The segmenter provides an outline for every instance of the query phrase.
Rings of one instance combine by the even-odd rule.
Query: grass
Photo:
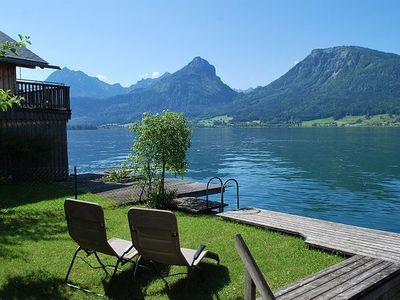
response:
[[[301,124],[302,127],[400,127],[400,116],[395,115],[383,114],[379,115],[369,116],[346,116],[342,118],[336,120],[332,117],[328,118],[311,120],[307,121],[303,121]]]
[[[177,212],[182,247],[197,248],[200,243],[207,243],[207,248],[219,254],[221,259],[221,265],[217,266],[211,261],[201,265],[206,280],[202,283],[197,273],[190,277],[180,276],[167,278],[169,288],[156,276],[147,270],[141,270],[137,278],[133,278],[132,266],[124,265],[125,271],[118,274],[110,285],[109,280],[101,270],[92,270],[78,259],[71,275],[71,280],[81,285],[101,293],[109,286],[107,296],[112,299],[132,299],[136,298],[157,299],[242,299],[244,284],[244,268],[234,248],[234,235],[240,231],[273,289],[279,288],[341,261],[342,257],[320,251],[308,249],[302,239],[253,227],[225,221],[211,215],[197,216]],[[52,185],[34,185],[0,186],[0,299],[93,299],[97,296],[72,289],[66,286],[63,280],[76,246],[68,235],[63,210],[64,198],[73,196],[69,189],[54,184]],[[100,203],[104,207],[108,235],[130,239],[127,218],[128,206],[117,206],[110,200],[89,194],[82,194],[78,198]],[[165,268],[164,271],[174,273],[186,270],[181,267]],[[105,262],[112,263],[112,259],[104,257]]]
[[[200,127],[224,127],[232,125],[232,122],[233,118],[227,115],[222,115],[220,116],[216,116],[212,118],[200,120],[196,125]]]

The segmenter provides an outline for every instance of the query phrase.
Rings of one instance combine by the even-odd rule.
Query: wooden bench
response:
[[[238,252],[246,268],[246,276],[245,299],[250,300],[255,299],[256,289],[260,292],[262,299],[271,300],[276,299],[280,300],[303,299],[400,299],[400,264],[369,257],[358,255],[353,256],[336,265],[330,267],[289,286],[281,289],[273,293],[269,287],[265,279],[241,236],[237,234],[235,244]]]

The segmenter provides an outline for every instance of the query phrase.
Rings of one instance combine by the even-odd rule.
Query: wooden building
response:
[[[60,84],[17,79],[17,67],[28,68],[48,68],[59,69],[59,67],[51,65],[28,49],[20,48],[17,55],[9,53],[4,57],[0,57],[0,89],[11,90],[13,94],[24,97],[20,107],[16,105],[4,112],[0,110],[0,183],[6,181],[46,179],[55,180],[64,180],[68,175],[67,134],[66,125],[71,116],[70,104],[69,87]],[[13,40],[8,36],[0,31],[0,44]]]

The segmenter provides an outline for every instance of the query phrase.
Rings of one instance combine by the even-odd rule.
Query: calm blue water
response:
[[[206,182],[210,177],[219,176],[224,179],[233,178],[238,179],[240,186],[241,206],[251,206],[366,227],[400,232],[400,128],[269,128],[251,129],[225,128],[223,129],[195,129],[192,138],[192,147],[188,154],[190,166],[186,178]],[[104,170],[112,164],[123,160],[129,155],[134,136],[126,129],[113,130],[68,131],[70,166],[78,165],[80,173]],[[231,208],[235,208],[235,191],[231,187],[226,196]]]

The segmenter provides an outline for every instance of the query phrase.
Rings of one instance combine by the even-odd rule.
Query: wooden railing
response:
[[[246,273],[245,278],[245,291],[244,300],[256,300],[256,289],[261,293],[261,299],[266,300],[276,300],[276,299],[268,284],[260,270],[251,253],[243,239],[240,234],[236,234],[235,239],[235,246],[240,257],[245,266]]]
[[[63,110],[70,110],[70,94],[69,87],[61,84],[23,80],[17,80],[16,87],[16,94],[23,97],[25,99],[21,103],[21,108],[40,109]]]

